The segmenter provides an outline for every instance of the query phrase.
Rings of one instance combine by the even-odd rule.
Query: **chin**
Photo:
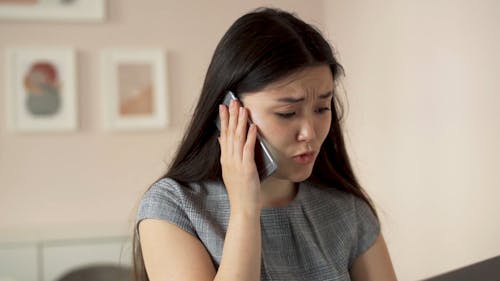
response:
[[[290,179],[293,182],[301,182],[306,180],[310,177],[311,173],[307,173],[309,174],[299,175],[297,175]]]
[[[310,169],[303,169],[296,171],[282,171],[284,172],[278,171],[275,176],[275,177],[280,179],[287,180],[293,182],[300,182],[304,181],[309,178],[312,173],[312,168]]]

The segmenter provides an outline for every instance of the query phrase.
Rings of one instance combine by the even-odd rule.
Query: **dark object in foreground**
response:
[[[490,259],[457,269],[422,281],[469,281],[473,280],[490,281],[500,281],[500,256],[497,256]]]
[[[126,267],[115,265],[93,265],[76,269],[71,271],[60,278],[56,281],[111,281],[109,280],[118,281],[126,281],[130,280],[130,269]]]

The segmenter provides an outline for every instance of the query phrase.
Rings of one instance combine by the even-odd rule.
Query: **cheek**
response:
[[[268,123],[266,123],[262,125],[257,124],[259,128],[261,136],[263,136],[266,140],[272,144],[282,143],[287,137],[287,134],[289,134],[290,129],[288,129],[284,126],[280,126],[276,124]]]
[[[270,117],[257,114],[253,114],[252,117],[253,122],[258,126],[260,135],[270,144],[275,148],[284,147],[283,145],[286,143],[287,139],[290,139],[290,131],[289,126],[285,126],[278,121],[274,120]]]
[[[321,137],[321,141],[324,141],[326,138],[329,132],[331,124],[331,119],[329,119],[322,123],[318,129],[319,135]]]

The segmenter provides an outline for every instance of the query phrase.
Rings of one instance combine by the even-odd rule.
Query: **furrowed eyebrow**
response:
[[[289,103],[296,103],[300,102],[304,100],[304,98],[298,98],[288,97],[285,97],[277,99],[278,102]]]
[[[324,94],[319,96],[318,98],[321,99],[327,99],[333,95],[332,91],[330,91]]]
[[[278,102],[289,103],[296,103],[300,102],[304,100],[304,98],[303,98],[284,97],[277,99]],[[320,99],[327,99],[333,95],[332,91],[330,91],[326,93],[319,96],[317,97]]]

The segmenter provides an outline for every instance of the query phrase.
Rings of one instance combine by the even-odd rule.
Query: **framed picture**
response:
[[[75,51],[70,48],[7,48],[6,86],[7,100],[7,113],[8,127],[16,131],[25,132],[68,131],[76,130],[77,124],[75,67]]]
[[[105,17],[105,0],[0,0],[0,19],[13,20],[32,20],[55,21],[103,21]]]
[[[168,105],[166,57],[164,51],[156,49],[126,50],[115,49],[113,50],[104,50],[101,55],[101,71],[102,94],[105,99],[103,111],[105,129],[110,130],[145,130],[165,128],[168,123]]]

